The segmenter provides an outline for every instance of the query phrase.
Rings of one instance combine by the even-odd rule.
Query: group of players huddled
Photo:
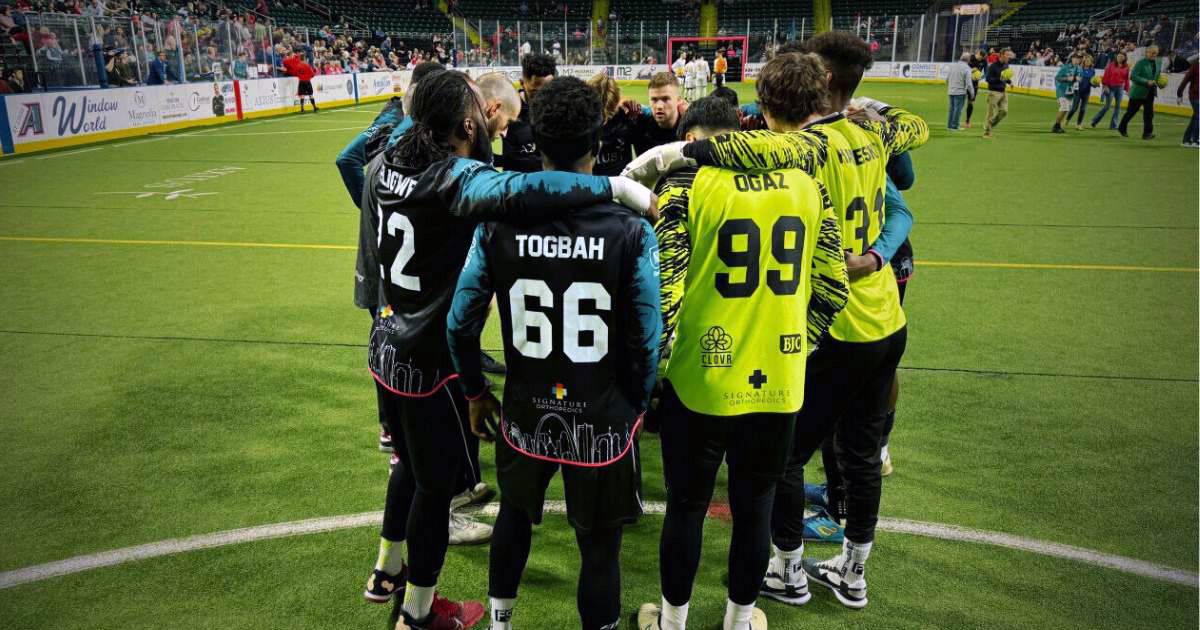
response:
[[[492,630],[546,626],[514,615],[517,593],[550,480],[561,470],[567,510],[581,558],[577,603],[583,629],[619,628],[621,529],[642,515],[639,437],[644,430],[660,436],[667,501],[660,546],[661,599],[636,611],[638,630],[683,630],[702,549],[702,532],[721,462],[728,462],[728,499],[733,522],[724,630],[765,630],[768,621],[755,603],[760,594],[797,607],[810,601],[809,579],[827,587],[848,608],[867,606],[865,568],[874,538],[896,395],[896,370],[907,341],[901,289],[913,267],[907,237],[913,219],[899,191],[914,179],[907,153],[929,138],[925,121],[899,108],[853,95],[872,58],[867,44],[850,33],[832,32],[783,46],[757,77],[758,104],[740,108],[728,87],[685,101],[674,73],[660,73],[649,82],[649,107],[624,99],[611,77],[557,77],[553,59],[536,54],[524,58],[520,92],[500,73],[471,78],[433,65],[418,67],[403,102],[395,98],[337,159],[350,194],[361,210],[355,302],[372,313],[367,364],[376,382],[384,439],[394,453],[378,559],[363,595],[371,602],[395,602],[391,620],[399,630],[450,630],[474,627],[489,611]],[[489,604],[444,599],[436,589],[449,542],[485,542],[490,534]],[[803,558],[805,504],[815,498],[845,524],[843,549],[823,562]],[[478,440],[494,441],[500,502],[494,530],[452,511],[491,497],[478,472]],[[493,300],[498,311],[507,367],[502,404],[492,393],[479,340]],[[806,498],[803,467],[821,449],[829,484],[821,495]],[[502,137],[503,155],[492,155],[492,141]]]

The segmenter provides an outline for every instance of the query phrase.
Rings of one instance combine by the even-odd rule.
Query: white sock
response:
[[[803,545],[792,551],[785,551],[773,545],[773,555],[778,563],[779,573],[781,580],[784,584],[791,584],[795,585],[798,581],[799,573],[802,572],[801,562],[804,551]]]
[[[380,570],[390,575],[396,576],[402,573],[404,568],[404,561],[402,545],[403,541],[394,542],[381,537],[379,552],[375,569]]]
[[[883,445],[881,448],[881,459],[887,459],[889,454],[888,445]]]
[[[750,623],[755,607],[753,603],[748,605],[739,605],[728,599],[723,626],[723,630],[750,630]]]
[[[849,565],[846,575],[846,579],[852,584],[861,579],[865,581],[865,564],[869,556],[874,543],[855,543],[846,539],[844,552],[847,556],[847,561]]]
[[[512,625],[511,621],[515,604],[515,598],[498,598],[490,597],[489,600],[491,626],[490,630],[512,630]]]
[[[403,609],[413,621],[422,621],[429,615],[436,590],[436,586],[430,587],[420,587],[415,585],[410,582],[407,586],[403,605]]]
[[[686,630],[686,624],[690,602],[679,606],[672,605],[663,597],[662,602],[661,617],[660,622],[661,630]]]

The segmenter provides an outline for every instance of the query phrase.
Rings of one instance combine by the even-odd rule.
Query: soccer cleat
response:
[[[985,132],[981,137],[985,139],[992,139],[993,135],[989,132]]]
[[[502,375],[506,373],[506,366],[495,359],[485,352],[480,351],[481,370],[487,373]]]
[[[1126,130],[1119,128],[1118,127],[1118,132],[1119,132],[1121,136],[1127,138],[1128,134]]]
[[[820,508],[826,508],[828,504],[827,484],[813,484],[805,483],[805,501],[807,505]]]
[[[381,452],[392,453],[394,452],[394,447],[391,435],[385,430],[381,428],[379,436],[379,449]]]
[[[881,476],[884,477],[890,476],[894,471],[892,460],[890,453],[885,451],[881,459]]]
[[[764,596],[789,605],[802,606],[811,600],[807,577],[799,561],[793,561],[791,567],[783,567],[785,561],[773,555],[770,560],[767,573],[764,579],[760,592]]]
[[[1077,131],[1081,131],[1083,130],[1083,126],[1081,123],[1076,125],[1075,127]]]
[[[386,603],[398,595],[401,601],[406,587],[407,571],[403,571],[398,575],[391,575],[379,569],[375,569],[369,578],[363,594],[364,598],[371,603],[382,604]]]
[[[852,566],[848,553],[844,551],[828,560],[819,563],[807,559],[803,561],[803,569],[812,580],[830,589],[842,604],[852,609],[863,609],[867,604],[867,587],[865,579],[865,569],[861,562]]]
[[[1157,136],[1154,134],[1144,134],[1142,137],[1143,140],[1151,140],[1155,138]]]
[[[391,614],[391,621],[395,630],[464,630],[474,627],[485,615],[485,609],[482,603],[473,601],[454,602],[436,594],[429,614],[424,620],[413,620],[403,609],[403,599],[397,599]]]
[[[833,519],[824,508],[818,508],[810,511],[806,509],[804,523],[803,540],[841,544],[844,539],[844,527]]]
[[[637,630],[661,630],[660,620],[661,614],[661,609],[657,604],[649,603],[645,603],[639,609],[637,615]]]
[[[1061,127],[1057,125],[1055,125],[1052,129],[1052,133],[1058,134],[1062,134],[1066,133],[1064,129]]]
[[[451,512],[449,518],[449,536],[448,545],[472,545],[485,543],[491,540],[494,528],[490,525],[473,520],[469,517]]]
[[[479,482],[474,487],[468,489],[452,498],[451,505],[452,510],[458,509],[469,506],[486,503],[494,497],[496,492],[492,489],[484,482]]]

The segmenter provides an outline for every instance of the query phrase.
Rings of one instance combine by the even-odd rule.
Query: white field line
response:
[[[95,147],[92,148],[53,154],[49,155],[35,157],[34,159],[43,160],[75,155],[100,150],[108,147]]]
[[[238,133],[212,134],[203,137],[205,138],[218,137],[242,137],[257,136],[286,135],[308,133],[315,133],[352,130],[362,130],[363,126],[355,126],[351,127],[346,127],[303,130]],[[197,137],[191,134],[178,136],[181,137]]]
[[[4,166],[24,162],[26,158],[19,158],[17,159],[10,159],[0,160],[0,166]]]
[[[382,520],[382,512],[362,513],[285,522],[167,540],[104,552],[89,554],[0,573],[0,590],[84,571],[175,554],[251,542],[379,525]],[[1198,589],[1198,574],[1140,560],[1067,545],[1001,533],[936,523],[884,518],[877,524],[880,530],[952,541],[967,542],[1014,549],[1110,569]],[[564,501],[547,501],[544,512],[554,514],[565,514],[566,506]],[[645,514],[662,515],[666,510],[663,502],[648,502],[644,504]],[[499,505],[492,502],[477,511],[480,515],[495,516]]]

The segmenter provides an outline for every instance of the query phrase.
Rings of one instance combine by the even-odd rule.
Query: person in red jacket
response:
[[[1183,146],[1191,148],[1200,148],[1200,97],[1200,77],[1198,77],[1198,62],[1200,55],[1194,55],[1189,58],[1190,65],[1183,80],[1180,84],[1177,91],[1177,97],[1182,101],[1186,86],[1188,93],[1188,97],[1192,110],[1192,114],[1182,142]]]
[[[1113,60],[1109,62],[1104,71],[1102,79],[1101,108],[1093,118],[1090,127],[1095,128],[1112,104],[1113,110],[1109,129],[1117,129],[1123,96],[1130,90],[1129,76],[1130,70],[1125,52],[1118,52]]]
[[[299,80],[298,93],[301,111],[304,112],[304,100],[306,96],[311,103],[314,113],[319,110],[315,102],[311,80],[316,75],[316,71],[307,63],[303,59],[298,52],[294,52],[283,60],[283,67],[289,75],[295,77]]]

